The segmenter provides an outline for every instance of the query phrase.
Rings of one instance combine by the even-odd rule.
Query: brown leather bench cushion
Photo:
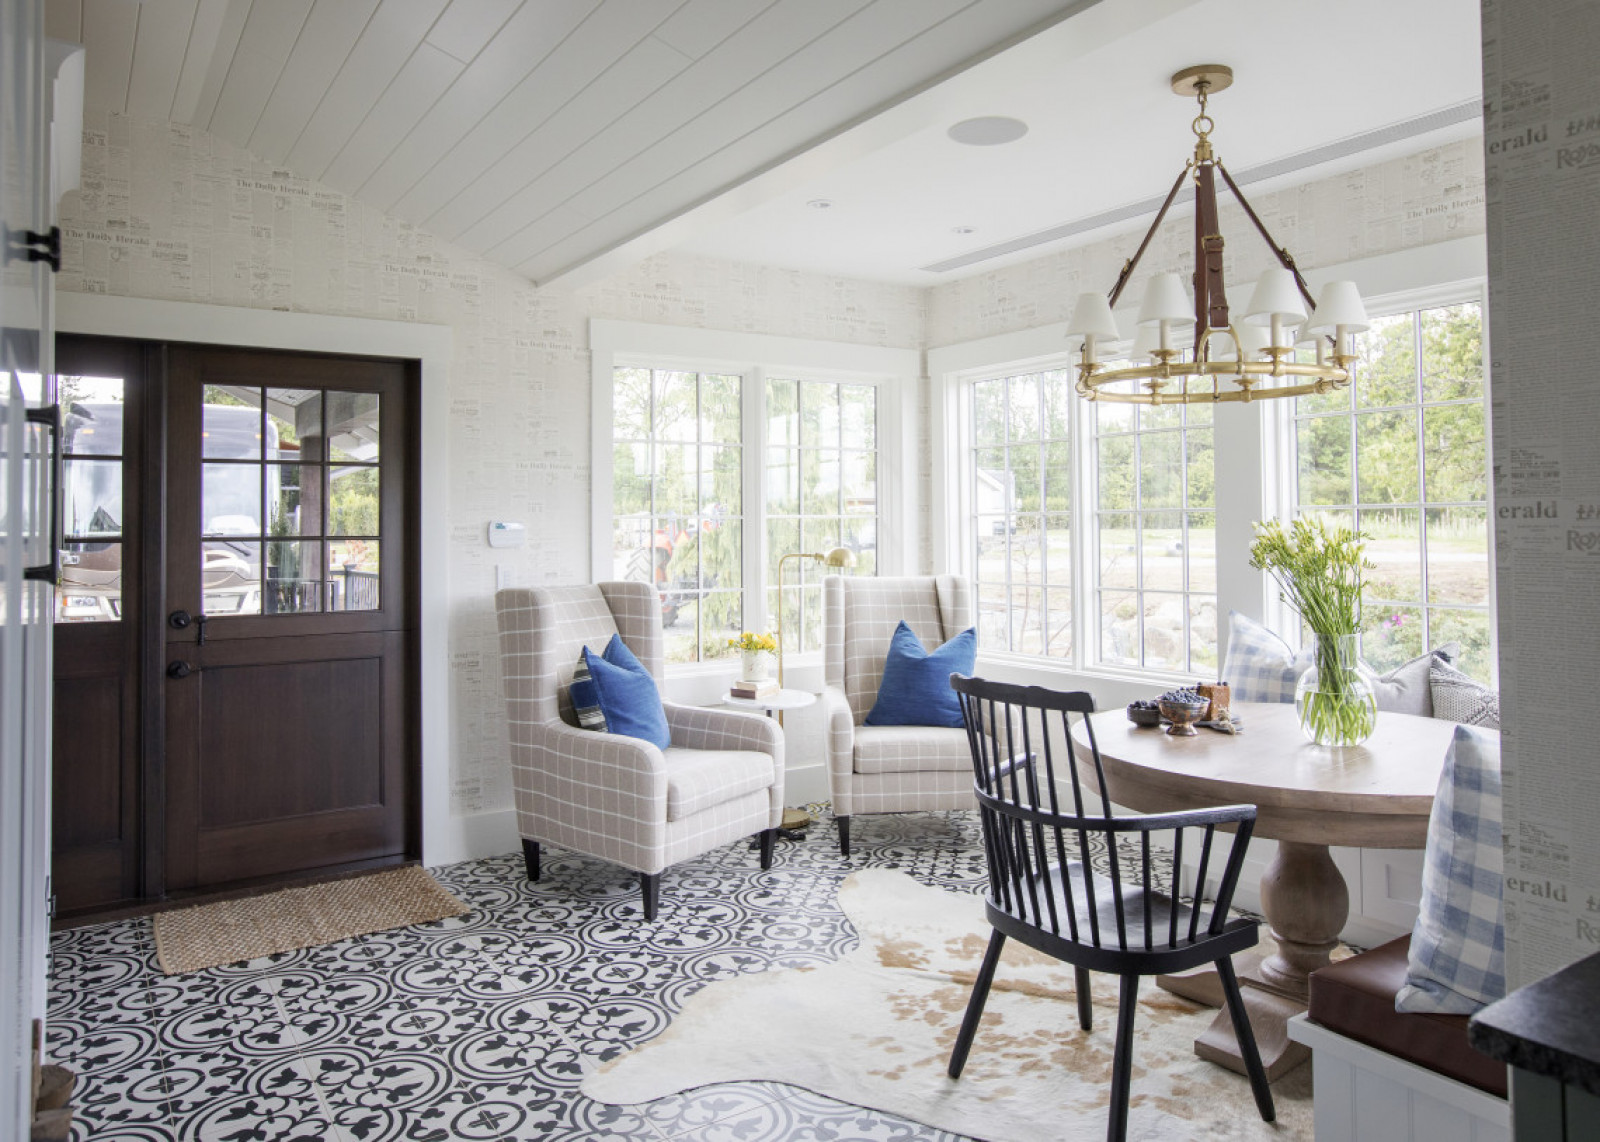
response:
[[[1502,1097],[1507,1093],[1507,1067],[1469,1047],[1467,1033],[1468,1016],[1397,1012],[1394,1006],[1395,994],[1405,984],[1409,935],[1316,971],[1310,976],[1309,1018],[1328,1029],[1441,1074]]]

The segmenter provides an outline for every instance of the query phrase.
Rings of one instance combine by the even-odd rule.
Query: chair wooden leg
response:
[[[1006,938],[1005,934],[998,929],[993,929],[984,959],[974,983],[965,1015],[952,1055],[948,1069],[951,1078],[959,1078],[969,1054]]]
[[[1090,972],[1084,968],[1078,966],[1075,970],[1075,987],[1077,995],[1077,1004],[1080,1027],[1085,1032],[1092,1031],[1092,1002]]]
[[[839,835],[840,850],[842,855],[848,857],[850,853],[850,817],[846,816],[836,817]]]
[[[760,833],[760,869],[765,870],[771,869],[777,830],[773,828],[764,830]]]
[[[644,916],[647,921],[654,921],[657,915],[661,874],[640,873],[640,879]]]
[[[539,881],[541,875],[540,858],[540,842],[523,837],[522,845],[528,880],[535,882]]]
[[[1218,978],[1221,984],[1237,1042],[1246,1067],[1259,1113],[1264,1122],[1275,1122],[1275,1106],[1267,1078],[1230,959],[1224,958],[1214,962]]]
[[[1125,1142],[1130,1095],[1134,1025],[1140,977],[1134,973],[1121,975],[1118,1020],[1112,1073],[1109,1118],[1107,1136],[1108,1142]]]

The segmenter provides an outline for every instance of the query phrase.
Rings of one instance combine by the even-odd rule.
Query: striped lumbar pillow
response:
[[[600,705],[598,689],[591,674],[586,655],[580,650],[572,683],[569,692],[575,716],[581,728],[598,732],[608,732],[608,724]]]

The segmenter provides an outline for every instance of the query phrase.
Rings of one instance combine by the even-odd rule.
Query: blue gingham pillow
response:
[[[1262,625],[1236,611],[1230,611],[1228,648],[1222,677],[1230,684],[1232,701],[1285,703],[1292,702],[1298,677],[1312,665],[1312,650],[1310,646],[1297,653],[1280,637]]]
[[[1505,995],[1501,771],[1498,735],[1481,729],[1458,725],[1446,758],[1430,820],[1424,862],[1421,905],[1409,948],[1407,982],[1396,995],[1397,1011],[1470,1014]]]

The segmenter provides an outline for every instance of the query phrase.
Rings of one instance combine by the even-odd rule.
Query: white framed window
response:
[[[770,376],[765,379],[765,506],[767,606],[770,615],[780,606],[778,580],[782,556],[795,551],[825,553],[843,545],[855,554],[854,575],[876,574],[879,515],[878,474],[878,389],[876,385]],[[783,625],[788,649],[804,652],[822,648],[821,585],[825,570],[813,560],[793,560],[782,587]]]
[[[594,319],[591,323],[594,464],[592,575],[652,581],[661,594],[668,663],[677,668],[731,657],[726,641],[743,630],[776,631],[779,612],[779,560],[786,554],[847,548],[856,555],[852,575],[903,569],[903,533],[914,514],[907,501],[913,481],[899,474],[914,429],[901,414],[901,391],[921,370],[917,352]],[[783,566],[782,622],[789,661],[821,647],[820,567],[808,560],[791,560]]]
[[[1065,369],[1046,370],[974,379],[967,388],[969,436],[965,466],[969,562],[976,591],[981,643],[991,649],[1069,659],[1074,648],[1072,519],[1073,500],[1072,380]]]
[[[1350,524],[1369,536],[1368,557],[1377,567],[1369,573],[1363,617],[1362,655],[1375,669],[1388,669],[1422,653],[1427,648],[1457,641],[1463,650],[1457,665],[1484,682],[1491,681],[1495,665],[1489,506],[1489,421],[1483,353],[1485,326],[1481,292],[1379,307],[1370,330],[1358,338],[1357,383],[1345,391],[1296,399],[1292,417],[1294,511]]]
[[[1292,642],[1300,635],[1264,577],[1247,565],[1254,522],[1309,511],[1343,513],[1375,536],[1367,659],[1384,668],[1448,640],[1463,642],[1466,668],[1484,678],[1493,661],[1493,567],[1487,556],[1489,510],[1482,370],[1437,365],[1441,352],[1476,361],[1482,346],[1468,353],[1457,306],[1481,304],[1486,259],[1481,239],[1468,238],[1333,267],[1309,275],[1313,293],[1325,279],[1361,281],[1372,313],[1387,314],[1368,341],[1353,389],[1324,398],[1244,404],[1149,407],[1087,402],[1075,394],[1076,360],[1062,324],[1054,324],[930,350],[934,569],[972,575],[980,598],[980,654],[1013,654],[1044,670],[1136,681],[1216,677],[1226,650],[1226,616],[1233,609],[1266,621]],[[1376,461],[1382,448],[1408,449],[1410,482]],[[1385,341],[1392,321],[1409,321],[1410,358]],[[1064,462],[1067,474],[1052,480],[1034,476]],[[1335,437],[1345,442],[1343,454],[1324,446]]]
[[[745,379],[737,374],[623,366],[612,369],[612,554],[608,577],[653,582],[660,594],[668,662],[697,662],[727,653],[727,642],[743,629],[744,444],[742,394]]]
[[[1217,504],[1213,431],[1214,406],[1198,404],[1153,406],[1095,402],[1091,410],[1094,454],[1094,597],[1098,638],[1093,657],[1098,665],[1214,675],[1219,666],[1217,602]]]

